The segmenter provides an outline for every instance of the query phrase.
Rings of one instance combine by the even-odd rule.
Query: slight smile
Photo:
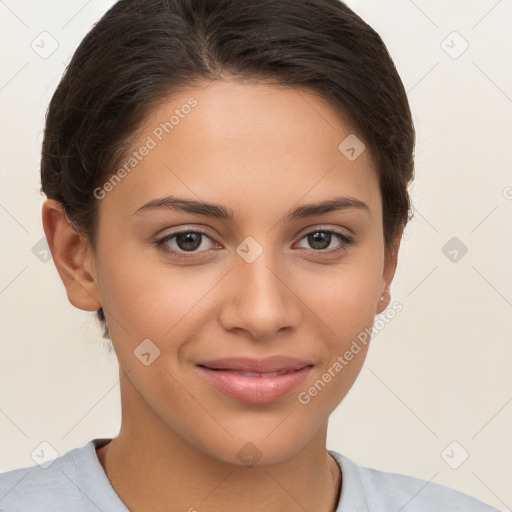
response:
[[[202,362],[197,364],[198,369],[215,388],[230,397],[251,404],[263,404],[275,402],[285,397],[303,382],[314,365],[310,362],[286,356],[271,356],[264,359],[257,359],[248,357],[228,358]]]

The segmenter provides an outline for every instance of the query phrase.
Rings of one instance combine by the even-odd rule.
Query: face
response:
[[[97,253],[91,256],[90,264],[98,299],[104,310],[120,366],[128,374],[122,381],[123,407],[139,412],[132,419],[172,433],[201,451],[227,462],[242,464],[244,450],[255,451],[264,463],[284,461],[325,431],[327,419],[352,386],[364,361],[368,345],[358,342],[359,352],[352,347],[359,334],[372,327],[375,314],[383,309],[379,300],[394,271],[394,261],[385,262],[381,201],[377,173],[369,151],[343,152],[338,147],[352,132],[326,101],[312,93],[260,83],[221,81],[195,88],[173,97],[150,114],[120,176],[97,192],[100,209]],[[339,199],[334,208],[310,208],[314,205]]]

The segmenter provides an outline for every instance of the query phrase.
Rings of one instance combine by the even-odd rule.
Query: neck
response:
[[[118,436],[107,445],[97,450],[98,458],[116,492],[129,510],[137,512],[205,512],[214,511],[233,512],[243,511],[291,512],[309,510],[321,512],[335,512],[341,491],[341,475],[337,464],[326,450],[327,421],[306,445],[288,459],[275,464],[249,466],[227,463],[190,444],[156,417],[145,404],[134,396],[122,392],[122,401],[131,403],[129,407],[122,406],[123,416],[122,425]]]

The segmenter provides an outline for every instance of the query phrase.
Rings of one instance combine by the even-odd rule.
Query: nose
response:
[[[228,331],[244,331],[254,339],[262,341],[274,338],[280,330],[292,330],[300,324],[304,307],[300,297],[300,291],[294,283],[290,273],[283,270],[284,264],[278,263],[271,250],[264,250],[262,254],[250,264],[242,258],[237,256],[233,269],[228,273],[219,319],[223,328]]]

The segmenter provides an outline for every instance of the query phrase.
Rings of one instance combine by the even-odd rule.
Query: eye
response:
[[[353,237],[347,235],[339,231],[320,228],[305,235],[301,240],[305,239],[310,246],[317,252],[325,252],[330,253],[337,252],[344,249],[354,242]],[[338,241],[339,245],[333,249],[330,243]]]
[[[213,240],[206,232],[199,230],[187,230],[169,234],[153,243],[157,248],[165,253],[171,254],[181,258],[193,257],[196,253],[203,253],[212,248],[213,244]],[[306,240],[314,252],[331,254],[341,251],[354,242],[352,237],[336,230],[319,228],[304,235],[301,240]],[[337,241],[339,242],[337,247],[332,248],[332,243]]]
[[[185,253],[191,253],[204,252],[209,249],[208,243],[204,243],[206,239],[212,242],[211,237],[205,232],[198,230],[188,230],[170,234],[154,242],[154,245],[165,253],[171,253],[179,257],[190,257]],[[197,250],[201,248],[203,250]]]

